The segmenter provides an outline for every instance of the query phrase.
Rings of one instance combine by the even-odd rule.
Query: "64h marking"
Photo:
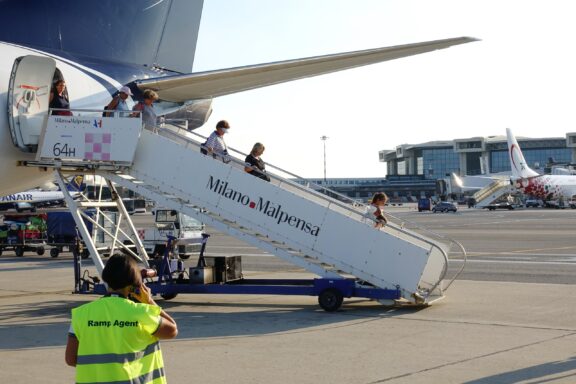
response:
[[[54,144],[53,149],[53,155],[56,157],[64,156],[65,157],[74,157],[76,152],[76,148],[70,147],[69,147],[67,143],[62,144],[58,142]]]

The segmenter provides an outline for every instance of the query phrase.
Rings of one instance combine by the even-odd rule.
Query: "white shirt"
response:
[[[219,136],[215,130],[209,137],[206,142],[206,146],[207,148],[211,148],[214,153],[223,155],[227,149],[226,143],[225,142],[223,138],[223,136]]]

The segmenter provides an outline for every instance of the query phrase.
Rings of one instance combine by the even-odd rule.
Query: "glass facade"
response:
[[[536,168],[534,163],[539,163],[539,167],[544,167],[548,162],[549,158],[553,158],[555,162],[568,163],[571,161],[571,148],[542,148],[540,149],[522,149],[524,156],[529,167]],[[490,171],[493,173],[510,171],[511,169],[507,150],[501,151],[492,151],[490,154]]]
[[[422,149],[422,153],[424,174],[427,179],[433,179],[444,178],[448,174],[454,172],[459,172],[459,156],[452,147],[444,148]]]
[[[400,161],[398,162],[397,163],[397,175],[406,175],[406,161]]]

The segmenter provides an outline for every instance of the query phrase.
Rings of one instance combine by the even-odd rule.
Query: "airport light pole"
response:
[[[323,141],[324,157],[324,184],[326,184],[326,141],[328,138],[328,137],[324,135],[319,138]]]

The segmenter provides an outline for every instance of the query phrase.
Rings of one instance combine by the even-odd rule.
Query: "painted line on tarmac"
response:
[[[467,256],[494,256],[498,255],[507,256],[514,256],[518,257],[525,256],[536,256],[543,257],[541,256],[560,257],[576,257],[576,254],[566,253],[530,253],[508,252],[467,252]]]
[[[275,257],[277,256],[267,253],[257,253],[259,254],[251,253],[253,254],[245,253],[240,253],[242,252],[235,253],[225,252],[227,253],[217,252],[208,252],[210,253],[204,255],[205,257],[218,256],[238,256],[259,257]]]
[[[476,264],[474,263],[482,264],[480,263],[488,264],[486,263],[499,264],[516,264],[539,265],[567,265],[576,266],[576,259],[572,262],[560,261],[534,261],[512,260],[467,260],[466,264],[467,263]],[[448,262],[453,263],[462,263],[465,261],[458,259],[451,260]]]

